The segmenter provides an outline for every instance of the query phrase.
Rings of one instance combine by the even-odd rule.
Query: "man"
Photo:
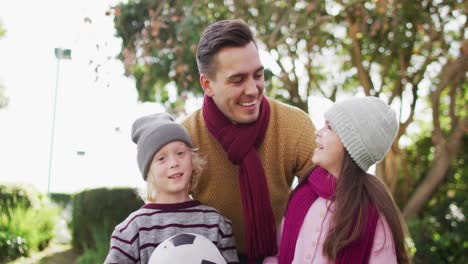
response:
[[[264,68],[260,61],[258,49],[253,34],[247,25],[239,20],[223,20],[215,23],[206,28],[201,37],[197,50],[197,62],[200,75],[200,82],[205,94],[203,107],[192,114],[183,123],[195,145],[199,147],[201,155],[207,158],[208,163],[193,194],[195,198],[217,209],[232,221],[234,233],[241,262],[255,263],[265,257],[276,253],[276,228],[283,215],[290,191],[294,176],[305,176],[313,167],[311,159],[315,145],[315,129],[308,115],[299,109],[286,105],[264,96]]]

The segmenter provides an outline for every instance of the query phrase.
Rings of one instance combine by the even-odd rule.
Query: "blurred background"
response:
[[[202,95],[194,54],[203,28],[215,21],[230,18],[242,18],[255,31],[265,72],[267,95],[307,111],[318,128],[323,124],[322,114],[332,102],[352,96],[379,96],[398,112],[400,128],[397,138],[385,160],[370,170],[387,184],[404,215],[411,235],[409,239],[414,263],[468,263],[467,182],[468,84],[467,80],[468,56],[467,6],[464,0],[412,1],[403,0],[341,1],[336,0],[286,1],[229,1],[184,0],[164,1],[68,1],[48,0],[44,1],[0,1],[0,161],[0,262],[33,263],[101,263],[108,249],[111,228],[142,203],[135,194],[137,189],[144,187],[136,162],[136,149],[130,138],[131,124],[138,116],[168,110],[180,120],[202,105]],[[37,233],[39,226],[49,235],[42,236]],[[27,226],[28,216],[36,225]]]

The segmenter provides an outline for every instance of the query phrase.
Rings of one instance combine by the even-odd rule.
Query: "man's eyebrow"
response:
[[[241,77],[244,77],[248,74],[246,73],[237,73],[232,75],[231,75],[226,79],[231,80]]]
[[[260,66],[255,72],[264,71],[264,66]]]
[[[230,80],[248,75],[248,73],[237,73],[235,74],[231,75],[226,79]],[[256,73],[260,71],[263,71],[264,69],[263,65],[262,67],[261,65],[259,68],[255,70],[255,74]]]

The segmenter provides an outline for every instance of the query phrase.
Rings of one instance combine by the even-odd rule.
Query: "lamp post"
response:
[[[66,59],[70,60],[71,58],[71,49],[69,49],[55,48],[54,50],[55,56],[57,60],[56,81],[54,96],[53,107],[51,131],[51,135],[49,155],[49,161],[48,178],[47,193],[49,196],[50,192],[50,186],[52,170],[53,159],[54,141],[55,128],[56,110],[59,82],[59,78],[60,62],[62,59]]]

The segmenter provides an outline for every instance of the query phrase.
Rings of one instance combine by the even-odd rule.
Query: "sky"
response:
[[[8,107],[0,110],[0,182],[30,184],[41,191],[72,193],[91,188],[121,186],[143,188],[144,184],[136,162],[136,146],[130,139],[131,123],[140,116],[165,111],[158,103],[138,103],[134,80],[124,75],[123,65],[116,57],[120,50],[121,41],[115,37],[112,16],[104,15],[116,1],[95,1],[91,0],[71,1],[46,0],[42,1],[0,1],[0,15],[6,34],[0,41],[0,82],[5,88],[5,92],[9,99]],[[55,48],[72,49],[72,60],[56,60],[54,53]],[[313,119],[316,125],[323,123],[322,111],[314,111]],[[189,112],[195,110],[200,104],[200,100],[189,101]],[[263,51],[261,58],[264,64],[269,64],[269,59]],[[53,123],[54,99],[56,89],[55,119]],[[98,64],[99,74],[94,73]]]
[[[0,1],[0,15],[6,34],[0,41],[0,80],[9,99],[9,107],[0,110],[0,182],[29,183],[45,193],[48,188],[50,174],[50,192],[76,192],[86,188],[123,186],[138,187],[143,185],[136,163],[136,149],[130,139],[129,130],[134,119],[139,116],[164,111],[156,103],[139,103],[133,80],[124,76],[123,65],[115,58],[120,49],[120,40],[115,38],[112,17],[104,15],[112,2],[87,0],[73,1],[46,0],[42,1]],[[72,59],[57,61],[53,50],[58,47],[72,49]],[[54,97],[56,88],[57,92],[53,153],[50,159]],[[100,64],[98,76],[93,70]],[[49,175],[49,162],[52,169]]]

